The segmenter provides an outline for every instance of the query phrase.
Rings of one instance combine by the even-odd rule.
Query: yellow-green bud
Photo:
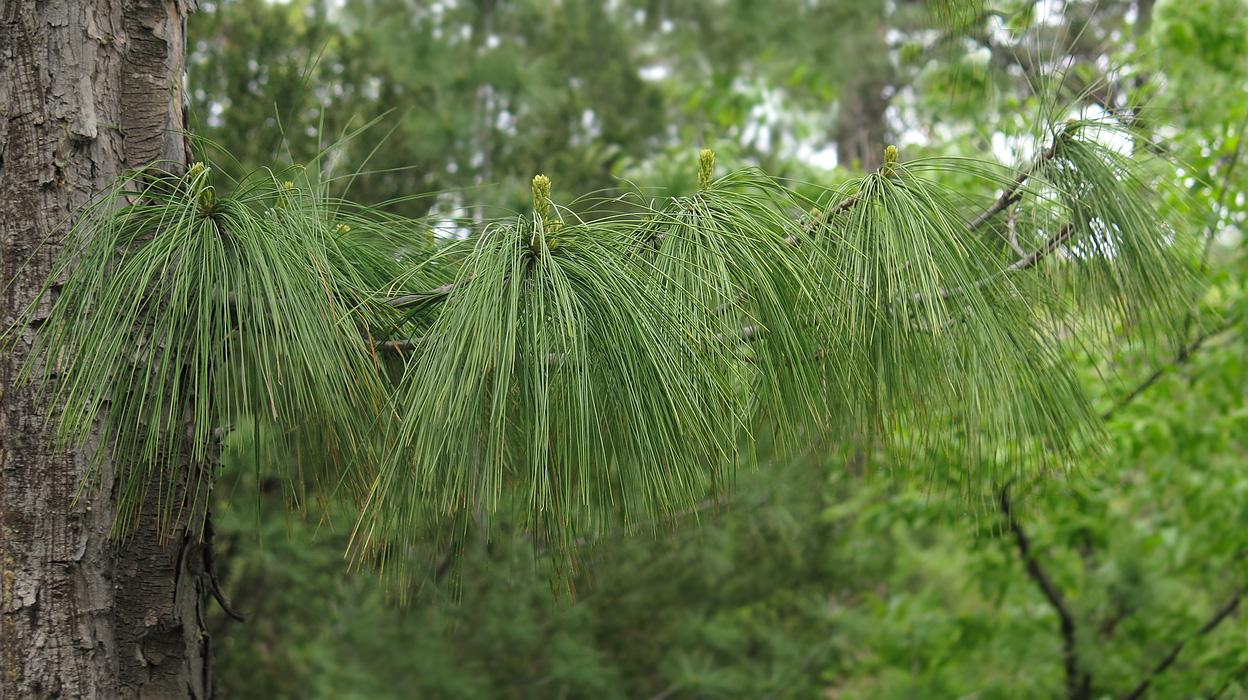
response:
[[[706,189],[711,183],[713,176],[715,157],[713,152],[709,149],[702,149],[699,154],[699,165],[698,182],[700,191]]]
[[[213,206],[213,187],[209,185],[211,170],[202,163],[194,163],[187,173],[187,179],[193,194],[198,201],[201,214],[206,215],[211,213]]]
[[[293,202],[293,194],[295,190],[295,184],[289,180],[280,184],[277,206],[284,208],[289,208]]]
[[[895,167],[899,159],[899,149],[894,145],[890,145],[886,147],[884,157],[884,163],[881,169],[881,173],[886,176],[890,176],[894,173]]]
[[[551,181],[546,175],[535,175],[532,181],[532,187],[534,210],[539,214],[544,226],[548,226],[550,221],[549,217],[551,204],[550,198],[551,190]]]

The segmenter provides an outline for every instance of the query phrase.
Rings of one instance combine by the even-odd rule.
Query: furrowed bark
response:
[[[34,328],[22,328],[0,358],[0,698],[206,698],[212,695],[210,642],[203,627],[203,506],[192,505],[171,529],[159,530],[155,489],[136,530],[123,540],[109,539],[115,508],[111,466],[105,465],[102,488],[80,490],[87,467],[103,441],[98,434],[76,450],[60,454],[50,449],[50,425],[55,409],[40,408],[34,388],[14,383],[30,351]],[[0,326],[9,330],[22,310],[37,299],[59,251],[59,236],[75,211],[127,169],[164,159],[175,169],[187,163],[181,79],[185,68],[185,20],[192,7],[187,0],[67,0],[60,2],[0,1]],[[35,375],[55,381],[55,368],[40,367]],[[56,286],[41,304],[43,317],[57,291]]]

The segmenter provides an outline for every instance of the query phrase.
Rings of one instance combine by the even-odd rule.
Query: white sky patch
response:
[[[595,111],[591,109],[585,109],[582,115],[581,122],[581,126],[591,137],[596,138],[601,135],[601,126],[597,119]]]
[[[1004,46],[1014,46],[1020,41],[1020,37],[1016,37],[1008,28],[1004,19],[999,14],[993,14],[988,17],[987,24],[987,31],[991,38],[994,44]]]
[[[817,149],[809,142],[798,143],[795,153],[797,159],[811,166],[828,170],[835,169],[839,163],[839,153],[835,144],[829,144]]]
[[[979,69],[987,69],[991,62],[992,56],[992,52],[988,47],[980,46],[966,54],[962,60],[965,65]]]
[[[509,110],[505,108],[499,111],[496,117],[494,126],[497,130],[509,135],[513,135],[517,134],[518,117]]]
[[[1034,149],[1031,138],[1008,135],[1003,132],[997,131],[992,134],[991,141],[991,147],[994,157],[1000,162],[1012,167],[1020,165],[1024,159],[1028,157]]]
[[[460,224],[467,219],[467,212],[463,206],[462,196],[458,193],[444,193],[437,196],[436,201],[429,214],[431,219],[435,221],[432,231],[435,237],[446,239],[464,240],[471,234],[471,230]]]
[[[223,123],[222,115],[229,104],[229,99],[218,101],[212,101],[209,106],[209,113],[207,119],[208,126],[214,128],[220,127]]]
[[[638,72],[641,79],[654,82],[665,80],[671,75],[671,67],[665,64],[659,63],[641,67]]]
[[[1066,3],[1064,0],[1039,0],[1035,5],[1035,18],[1038,23],[1045,24],[1052,26],[1058,26],[1062,24]]]
[[[1089,125],[1081,131],[1085,136],[1094,139],[1114,151],[1125,156],[1131,156],[1134,149],[1134,141],[1122,128],[1122,124],[1111,114],[1098,105],[1089,105],[1070,113],[1068,118],[1104,122],[1106,126]]]
[[[829,142],[828,136],[831,125],[828,110],[805,110],[796,108],[790,101],[786,92],[782,89],[771,87],[759,81],[749,82],[738,78],[733,87],[734,92],[747,95],[754,104],[740,130],[739,142],[764,153],[773,154],[784,159],[796,159],[814,168],[833,169],[839,164],[839,153],[835,144]]]
[[[772,138],[773,126],[778,125],[784,114],[783,98],[776,89],[765,87],[752,89],[744,84],[736,84],[734,90],[740,92],[754,92],[759,99],[751,109],[743,129],[741,138],[743,143],[753,146],[762,152],[770,152],[772,148]]]
[[[1238,226],[1232,225],[1228,225],[1219,231],[1216,238],[1217,243],[1228,248],[1238,249],[1244,238],[1243,232]]]

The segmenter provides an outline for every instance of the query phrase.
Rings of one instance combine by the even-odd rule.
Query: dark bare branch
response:
[[[1200,335],[1191,343],[1182,348],[1176,356],[1156,370],[1135,387],[1112,407],[1101,416],[1102,420],[1109,420],[1120,410],[1132,402],[1152,386],[1169,371],[1184,364],[1189,358],[1203,346],[1206,341],[1231,329],[1239,320],[1239,315],[1235,314],[1228,318],[1216,328]]]
[[[1168,669],[1175,661],[1185,646],[1191,639],[1178,642],[1161,662],[1128,695],[1124,696],[1124,700],[1137,700],[1142,697],[1156,677]],[[1245,593],[1242,587],[1235,591],[1229,600],[1221,607],[1215,613],[1208,622],[1199,629],[1192,639],[1207,635],[1215,629],[1237,609]]]
[[[980,289],[1007,273],[1025,270],[1035,266],[1071,240],[1075,230],[1074,224],[1066,224],[1051,238],[1035,250],[1006,267],[999,273],[990,277],[982,278],[967,286],[939,291],[939,298],[946,299],[959,292],[969,289]],[[913,301],[917,302],[922,300],[922,293],[915,293],[912,297]]]
[[[1090,675],[1080,671],[1077,653],[1077,632],[1075,620],[1062,594],[1035,557],[1029,538],[1014,516],[1009,494],[1011,484],[1007,482],[1001,489],[999,505],[1010,529],[1014,535],[1027,572],[1059,616],[1063,645],[1063,657],[1065,670],[1067,694],[1070,700],[1087,700],[1090,696]]]
[[[994,217],[1022,198],[1022,188],[1038,166],[1043,162],[1051,159],[1056,155],[1058,139],[1052,145],[1040,153],[1034,161],[1018,173],[1012,182],[992,205],[967,225],[969,231],[976,231]]]
[[[1075,231],[1075,226],[1071,224],[1066,224],[1051,238],[1031,253],[1005,268],[1003,272],[1011,272],[1024,270],[1033,267],[1071,240]],[[988,281],[985,280],[977,283],[978,286]]]
[[[205,573],[208,575],[211,593],[222,609],[228,616],[237,621],[242,622],[247,621],[247,617],[235,609],[229,597],[224,594],[219,578],[215,560],[214,547],[215,532],[212,521],[210,512],[205,515],[204,524],[205,530],[204,536],[203,561]]]
[[[847,196],[834,206],[812,218],[803,228],[803,235],[809,235],[828,223],[832,216],[848,210],[860,199],[858,193]],[[796,235],[785,237],[785,242],[795,246],[800,245],[800,237]]]

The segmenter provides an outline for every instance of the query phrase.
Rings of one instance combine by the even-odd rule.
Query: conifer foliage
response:
[[[131,174],[84,214],[68,238],[56,283],[62,292],[40,327],[36,362],[55,369],[46,394],[60,406],[59,434],[64,446],[83,441],[93,420],[104,420],[111,441],[97,455],[114,465],[125,487],[118,528],[131,524],[146,491],[186,479],[187,461],[210,464],[217,442],[242,420],[268,427],[278,442],[265,461],[287,474],[314,472],[327,490],[354,495],[360,507],[354,538],[358,553],[396,569],[427,528],[513,508],[531,531],[555,548],[606,528],[645,526],[690,509],[730,484],[733,467],[751,464],[758,443],[783,451],[829,433],[890,433],[935,446],[955,440],[979,469],[1041,468],[1097,431],[1096,419],[1063,354],[1074,316],[1116,326],[1148,325],[1149,310],[1185,304],[1190,297],[1188,235],[1134,176],[1140,165],[1102,147],[1096,132],[1107,125],[1072,122],[1055,128],[1032,164],[1015,172],[969,159],[905,163],[890,145],[880,170],[811,202],[760,170],[715,174],[712,152],[699,154],[698,191],[658,201],[633,194],[578,216],[556,205],[546,176],[533,179],[533,211],[479,225],[465,241],[433,237],[428,222],[403,219],[329,197],[304,170],[254,173],[225,188],[216,166],[196,165],[182,178],[154,168]],[[943,190],[923,175],[940,167],[994,181],[999,197],[986,203]]]

